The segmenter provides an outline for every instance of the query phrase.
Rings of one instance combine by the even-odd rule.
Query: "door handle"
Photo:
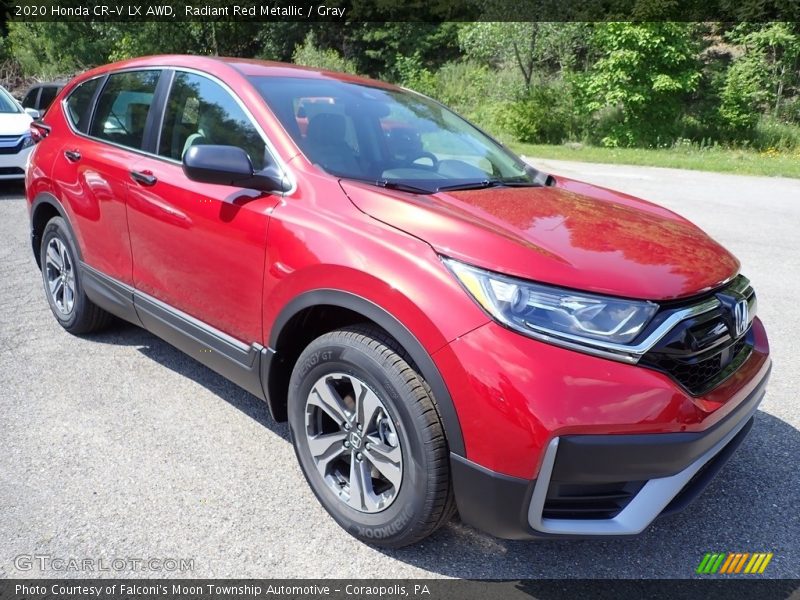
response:
[[[157,178],[149,172],[131,171],[130,175],[133,181],[146,186],[153,186],[157,182]]]
[[[64,156],[71,162],[76,162],[81,159],[81,155],[79,151],[75,150],[64,150]]]

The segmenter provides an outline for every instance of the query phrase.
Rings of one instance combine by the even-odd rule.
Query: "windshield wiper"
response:
[[[431,194],[435,192],[433,190],[417,187],[405,183],[394,181],[384,180],[374,181],[375,185],[388,189],[403,191],[418,194]]]
[[[494,187],[539,187],[538,183],[531,181],[506,181],[498,179],[485,180],[460,184],[441,186],[437,188],[437,191],[450,191],[467,190],[484,189]]]

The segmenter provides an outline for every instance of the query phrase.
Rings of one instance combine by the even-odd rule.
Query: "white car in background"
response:
[[[39,118],[39,112],[32,109],[24,109],[4,88],[0,87],[0,180],[15,179],[20,179],[24,177],[28,157],[33,147],[34,143],[30,133],[30,124],[34,118]]]

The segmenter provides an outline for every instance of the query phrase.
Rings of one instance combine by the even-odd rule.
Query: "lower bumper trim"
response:
[[[509,476],[492,471],[457,454],[451,453],[451,472],[457,506],[463,522],[497,537],[507,539],[559,538],[584,538],[598,536],[631,536],[642,532],[656,517],[680,511],[702,492],[744,439],[753,425],[754,415],[765,393],[770,370],[768,366],[762,373],[760,381],[734,411],[716,425],[703,432],[693,433],[598,436],[591,435],[554,438],[546,448],[537,480],[528,480]],[[595,493],[602,499],[604,488],[613,488],[612,481],[637,483],[629,491],[629,498],[618,511],[602,517],[596,515],[589,518],[562,502],[561,512],[546,509],[551,483],[557,499],[562,485],[577,484],[578,495]],[[566,460],[559,462],[558,457],[563,450]],[[586,438],[575,444],[570,444],[575,438]],[[607,460],[598,462],[597,455],[601,455]]]
[[[610,536],[639,534],[665,510],[703,468],[712,463],[716,457],[724,452],[731,453],[727,446],[736,439],[740,442],[744,435],[739,437],[740,431],[745,433],[752,423],[752,418],[765,391],[760,385],[757,397],[746,415],[735,423],[723,437],[685,468],[672,475],[650,479],[619,514],[610,519],[561,519],[545,518],[543,514],[548,490],[558,452],[559,438],[554,438],[548,445],[529,507],[528,522],[535,531],[548,534],[587,536],[605,535]]]

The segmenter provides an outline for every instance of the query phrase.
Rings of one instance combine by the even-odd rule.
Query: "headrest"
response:
[[[332,113],[321,113],[314,116],[309,120],[307,132],[307,139],[311,142],[327,144],[342,143],[345,138],[346,123],[343,115]]]

